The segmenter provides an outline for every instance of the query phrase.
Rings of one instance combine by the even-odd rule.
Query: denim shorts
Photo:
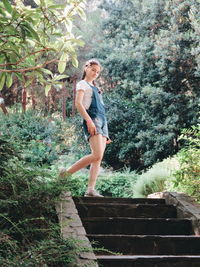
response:
[[[109,139],[108,131],[108,127],[106,117],[102,115],[98,115],[94,118],[92,118],[93,123],[95,124],[97,132],[97,134],[100,134],[108,139],[107,140]],[[89,139],[91,136],[91,135],[88,131],[87,125],[85,120],[84,119],[83,126],[84,134],[87,141],[89,141]]]

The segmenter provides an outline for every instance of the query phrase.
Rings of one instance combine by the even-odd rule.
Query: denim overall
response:
[[[105,107],[103,102],[102,95],[99,91],[97,87],[93,86],[92,85],[88,83],[90,87],[91,87],[93,92],[92,95],[92,100],[89,109],[87,109],[87,112],[93,121],[95,125],[97,130],[97,134],[101,134],[109,139],[108,134],[108,129],[106,117],[105,112]],[[88,131],[86,122],[85,119],[83,123],[84,133],[87,140],[91,137],[90,133]]]

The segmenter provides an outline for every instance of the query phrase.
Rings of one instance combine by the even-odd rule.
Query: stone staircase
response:
[[[177,212],[174,205],[166,205],[165,199],[159,199],[147,198],[141,199],[119,198],[99,198],[73,197],[74,202],[86,231],[87,236],[95,248],[105,248],[105,250],[95,250],[95,254],[98,260],[99,266],[106,267],[200,267],[200,237],[193,234],[192,223],[190,219],[185,219],[177,218]]]

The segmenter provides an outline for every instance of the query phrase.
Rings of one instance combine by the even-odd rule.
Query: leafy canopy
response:
[[[107,163],[117,168],[127,165],[134,169],[142,169],[152,165],[156,162],[176,153],[180,149],[181,143],[179,137],[181,130],[197,124],[198,117],[200,93],[199,88],[200,83],[199,76],[199,56],[198,52],[199,46],[199,21],[198,14],[200,6],[199,1],[175,0],[167,1],[147,0],[143,1],[133,0],[112,1],[105,0],[102,5],[102,9],[106,12],[105,19],[102,24],[102,39],[93,51],[94,56],[99,58],[105,68],[105,86],[109,91],[107,99],[109,127],[110,135],[113,140],[112,146],[109,146],[105,155]]]
[[[84,44],[79,35],[76,37],[73,33],[73,21],[77,15],[85,20],[85,16],[84,9],[86,0],[69,0],[64,4],[55,4],[54,0],[34,0],[36,8],[24,5],[22,0],[16,0],[13,5],[7,0],[0,1],[0,90],[6,85],[8,88],[12,85],[14,76],[16,76],[25,83],[27,87],[36,78],[41,84],[46,85],[46,95],[50,89],[52,83],[56,83],[61,79],[65,78],[64,72],[68,63],[72,63],[74,67],[78,66],[76,51],[77,47]],[[50,63],[57,63],[60,75],[55,75],[47,68]],[[50,75],[49,82],[44,78],[44,74]]]

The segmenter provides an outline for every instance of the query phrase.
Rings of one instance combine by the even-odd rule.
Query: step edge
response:
[[[189,239],[198,239],[196,240],[200,239],[200,236],[190,235],[134,235],[118,234],[87,234],[87,237],[108,237],[106,238],[111,237],[109,238],[117,237],[121,237],[121,238],[125,237],[136,238],[136,237],[141,238],[168,238],[177,239],[175,238],[182,239],[186,238]]]
[[[126,255],[108,255],[96,255],[96,258],[99,259],[146,259],[150,258],[153,259],[160,258],[158,259],[170,258],[174,258],[179,259],[177,258],[184,259],[188,259],[193,258],[200,259],[200,256],[196,255],[132,255],[128,254]]]
[[[167,207],[176,209],[175,205],[171,204],[157,203],[159,204],[154,203],[150,204],[140,203],[99,203],[87,202],[85,203],[76,203],[76,206],[84,206],[82,205],[87,206],[118,206],[116,207],[123,206],[121,207],[128,206],[134,206],[139,207],[137,206],[148,207],[154,207],[169,208]]]
[[[146,217],[142,218],[128,217],[85,217],[81,219],[85,222],[90,221],[95,221],[93,222],[100,221],[114,221],[114,220],[118,221],[122,220],[121,221],[126,219],[128,221],[159,221],[164,222],[162,221],[166,221],[183,222],[192,222],[192,220],[191,219],[183,218],[184,219],[180,218],[147,218],[149,217],[145,218]]]
[[[109,199],[116,200],[123,200],[121,199],[126,200],[142,200],[153,201],[155,200],[159,202],[160,201],[165,201],[165,198],[131,198],[115,197],[104,197],[100,199],[102,200],[100,201],[108,199],[111,200]],[[73,199],[92,199],[90,200],[95,199],[95,200],[100,198],[95,197],[91,197],[77,196],[72,196]]]

